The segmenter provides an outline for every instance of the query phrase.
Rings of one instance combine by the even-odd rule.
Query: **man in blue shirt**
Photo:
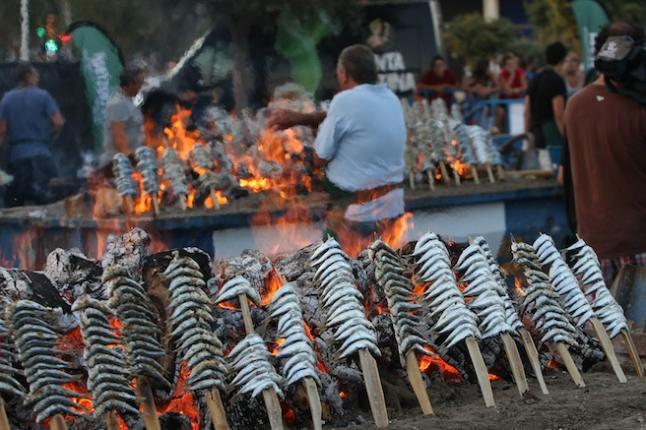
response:
[[[337,64],[337,80],[341,90],[333,99],[327,113],[319,112],[304,114],[288,111],[275,112],[270,119],[270,124],[280,128],[303,124],[319,127],[314,149],[317,156],[325,165],[327,189],[331,197],[332,207],[328,214],[328,226],[341,240],[355,232],[361,237],[368,238],[386,228],[390,221],[397,219],[404,211],[404,193],[401,184],[403,180],[406,131],[403,111],[396,95],[384,85],[377,84],[378,76],[374,55],[368,47],[363,45],[354,45],[343,49]]]
[[[4,201],[7,206],[19,206],[29,202],[44,204],[52,201],[53,197],[49,187],[49,180],[57,175],[57,170],[49,148],[49,143],[62,128],[64,120],[55,101],[47,91],[38,88],[39,76],[37,71],[30,63],[20,63],[17,68],[17,87],[6,93],[0,102],[0,143],[6,142],[9,146],[9,162],[7,170],[14,177],[14,181],[7,190]]]

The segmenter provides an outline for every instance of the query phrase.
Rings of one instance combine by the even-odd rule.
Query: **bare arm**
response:
[[[125,129],[125,123],[121,122],[112,122],[111,127],[112,136],[116,149],[120,152],[126,154],[130,153],[129,143]]]
[[[562,136],[564,135],[564,122],[565,100],[561,94],[557,96],[552,98],[552,108],[555,122]]]
[[[324,120],[327,114],[323,111],[318,111],[310,113],[304,113],[288,110],[279,110],[271,113],[268,119],[268,126],[278,129],[286,129],[294,126],[301,125],[317,128]]]

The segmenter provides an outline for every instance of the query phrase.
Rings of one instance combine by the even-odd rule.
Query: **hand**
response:
[[[300,124],[301,120],[301,114],[295,111],[283,109],[279,109],[271,112],[268,117],[268,127],[276,129],[281,130],[289,128]]]

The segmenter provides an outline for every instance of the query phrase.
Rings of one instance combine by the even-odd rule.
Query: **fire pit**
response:
[[[530,245],[515,245],[515,281],[506,284],[503,273],[487,253],[486,241],[479,239],[471,245],[444,242],[434,234],[396,250],[380,241],[351,259],[332,240],[314,243],[295,252],[271,259],[257,251],[245,251],[238,257],[212,262],[208,254],[192,247],[149,254],[150,236],[136,228],[125,235],[109,239],[102,261],[90,259],[75,251],[58,250],[49,256],[43,272],[0,269],[3,311],[9,324],[1,328],[3,351],[15,349],[3,365],[6,371],[13,369],[12,390],[1,389],[4,411],[14,429],[35,428],[35,419],[52,428],[94,429],[106,425],[111,429],[139,428],[186,429],[256,428],[363,423],[369,415],[378,427],[386,427],[391,411],[416,405],[420,414],[439,410],[429,406],[443,385],[479,383],[486,407],[493,404],[497,392],[490,387],[490,380],[514,380],[522,397],[528,389],[536,395],[538,386],[531,378],[521,386],[521,375],[535,375],[540,383],[545,368],[562,363],[579,386],[582,371],[604,358],[599,342],[581,329],[572,329],[567,347],[560,346],[560,338],[545,338],[541,301],[529,298],[546,294],[561,304],[560,290],[552,290],[551,281],[536,274],[544,269]],[[476,319],[462,342],[457,336],[462,329],[450,327],[442,318],[446,310],[451,315],[453,302]],[[452,281],[451,301],[435,300],[434,288]],[[501,330],[489,333],[489,306],[494,317],[516,322],[501,324]],[[442,277],[429,277],[425,271],[436,263],[442,265]],[[39,404],[42,386],[58,393]],[[565,321],[574,321],[567,307],[561,308]],[[28,358],[43,353],[42,365]],[[38,372],[49,372],[50,378],[32,378]],[[520,357],[509,353],[523,344]],[[481,288],[491,288],[489,296],[478,292]],[[32,332],[46,340],[29,340]],[[35,325],[31,331],[19,328],[25,324]],[[452,267],[456,262],[460,276],[456,278]]]

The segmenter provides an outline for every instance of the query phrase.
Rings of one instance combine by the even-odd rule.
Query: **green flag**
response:
[[[586,71],[593,67],[594,59],[594,43],[597,34],[602,27],[608,24],[608,18],[603,8],[594,0],[573,0],[572,5],[577,23],[578,31],[581,42],[583,53],[584,66]]]
[[[92,110],[94,143],[95,154],[101,154],[103,147],[103,131],[106,107],[108,100],[119,85],[119,76],[123,68],[123,62],[120,50],[104,30],[94,24],[86,22],[79,22],[71,25],[67,33],[71,36],[73,45],[81,64],[81,68],[85,81],[86,95],[88,103]]]

